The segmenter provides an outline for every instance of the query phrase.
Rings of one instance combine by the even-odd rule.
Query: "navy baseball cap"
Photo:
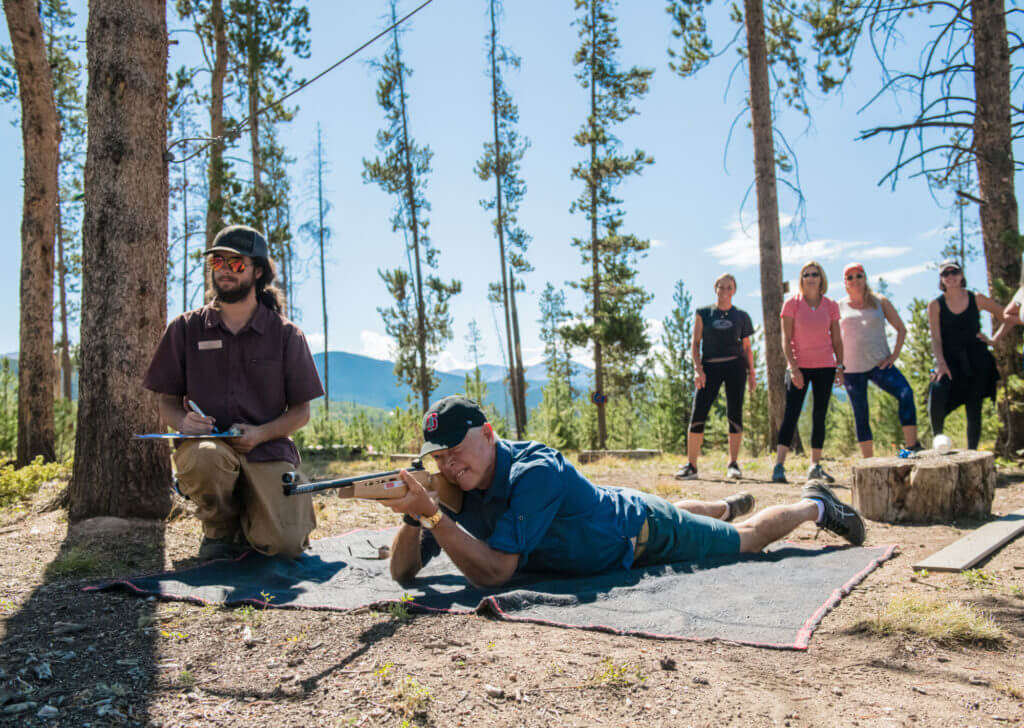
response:
[[[204,251],[204,255],[209,255],[215,253],[235,253],[253,258],[269,259],[267,241],[260,232],[248,226],[242,225],[232,225],[221,230],[216,236],[209,247]]]
[[[445,397],[434,403],[425,415],[423,421],[423,430],[424,442],[419,453],[421,457],[429,453],[454,447],[462,441],[469,429],[483,425],[487,422],[487,418],[479,404],[468,398],[453,395]]]

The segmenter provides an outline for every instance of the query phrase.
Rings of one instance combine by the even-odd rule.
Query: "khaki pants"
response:
[[[267,555],[298,556],[308,544],[308,536],[316,524],[311,495],[285,496],[282,489],[282,473],[296,469],[288,461],[252,462],[221,440],[196,439],[186,441],[174,451],[172,460],[181,493],[194,502],[206,536],[218,539],[230,539],[241,529],[249,544],[256,550]]]

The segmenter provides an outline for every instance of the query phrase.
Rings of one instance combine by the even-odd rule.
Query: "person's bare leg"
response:
[[[813,501],[804,500],[793,504],[768,507],[750,518],[736,525],[741,541],[740,548],[741,552],[750,553],[760,552],[768,545],[786,536],[803,523],[808,521],[815,522],[818,517],[818,507]]]
[[[873,440],[866,440],[858,443],[862,454],[862,457],[867,458],[873,457]]]
[[[715,519],[722,520],[726,515],[727,504],[722,500],[709,502],[693,500],[683,500],[674,503],[675,507],[693,514],[705,516]]]
[[[728,438],[728,447],[730,459],[730,462],[737,462],[742,442],[742,433],[729,433]]]
[[[688,462],[696,469],[697,463],[701,453],[702,445],[704,438],[704,433],[689,432],[687,435],[687,452]]]
[[[782,445],[778,445],[777,452],[777,458],[776,463],[782,466],[785,462],[790,448],[786,446]]]
[[[904,435],[904,441],[905,447],[910,447],[918,443],[917,425],[908,425],[902,427]]]
[[[812,466],[819,463],[821,459],[822,452],[822,448],[812,448],[811,453],[811,464]]]

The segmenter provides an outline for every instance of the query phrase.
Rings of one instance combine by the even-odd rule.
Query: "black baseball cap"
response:
[[[209,247],[204,251],[204,255],[216,253],[236,253],[253,258],[259,258],[268,259],[268,248],[266,240],[260,232],[248,226],[242,225],[232,225],[221,230],[216,236]]]
[[[442,398],[433,404],[424,416],[423,423],[424,443],[420,451],[421,456],[437,451],[454,447],[462,441],[469,429],[483,425],[488,421],[479,403],[465,397],[453,395]]]

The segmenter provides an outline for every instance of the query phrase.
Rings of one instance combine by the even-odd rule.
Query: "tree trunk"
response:
[[[775,446],[785,406],[782,384],[786,367],[781,341],[782,333],[780,315],[783,298],[783,284],[780,233],[776,181],[772,114],[762,0],[744,0],[750,80],[750,101],[753,131],[759,243],[761,290],[765,353],[768,385],[771,444]]]
[[[489,56],[491,67],[492,113],[495,190],[496,220],[495,228],[498,238],[501,275],[501,288],[505,321],[507,347],[509,352],[509,387],[513,405],[516,435],[521,441],[524,437],[525,425],[522,420],[518,394],[519,378],[516,373],[513,353],[512,320],[508,270],[504,236],[505,224],[502,197],[503,166],[501,162],[501,144],[499,132],[499,125],[497,53],[497,36],[495,0],[490,0],[489,9],[491,27]]]
[[[324,210],[323,187],[323,170],[324,164],[321,132],[318,125],[317,134],[317,163],[319,251],[321,282],[322,306],[322,314],[324,330],[324,369],[325,411],[329,417],[330,408],[329,385],[329,374],[328,315],[326,297],[326,280],[324,238]]]
[[[183,297],[182,304],[182,311],[185,312],[189,310],[188,302],[189,250],[189,242],[191,231],[188,210],[188,190],[189,186],[188,173],[188,162],[184,162],[182,166],[183,181],[182,194],[183,218],[183,225],[184,237],[183,241],[182,284]]]
[[[258,114],[260,93],[259,89],[258,46],[258,28],[255,16],[257,11],[255,4],[250,7],[248,18],[249,24],[249,55],[247,63],[248,81],[248,103],[252,172],[253,218],[253,225],[262,233],[266,233],[266,221],[264,217],[262,185],[261,180],[262,166]],[[275,251],[270,251],[273,258]]]
[[[397,27],[393,31],[394,36],[402,127],[401,139],[403,158],[405,187],[413,245],[413,249],[417,316],[416,324],[417,332],[417,354],[419,361],[419,375],[421,402],[424,414],[429,408],[431,391],[428,384],[425,311],[422,283],[422,269],[419,248],[418,208],[415,196],[415,174],[410,155],[410,147],[402,68]],[[391,7],[392,23],[396,22],[395,6],[393,2]]]
[[[211,0],[210,18],[213,27],[214,49],[214,66],[211,79],[210,124],[210,136],[218,140],[211,144],[209,151],[208,182],[208,203],[206,219],[206,234],[205,247],[212,241],[218,231],[224,227],[223,213],[224,209],[223,186],[225,176],[223,155],[225,143],[223,139],[224,131],[223,109],[224,105],[224,83],[227,66],[227,43],[224,18],[222,7],[222,0]]]
[[[958,518],[984,519],[990,515],[996,483],[994,454],[972,451],[942,455],[925,454],[913,459],[890,457],[869,458],[853,465],[852,478],[853,505],[864,518],[890,523],[910,522],[923,523],[948,523]]]
[[[72,368],[68,328],[67,290],[67,269],[64,248],[64,242],[60,201],[60,192],[58,184],[58,199],[55,207],[56,215],[57,271],[58,279],[60,331],[60,364],[62,384],[62,397],[68,400],[72,400]]]
[[[40,455],[47,461],[55,459],[55,439],[53,405],[53,383],[56,375],[53,356],[53,300],[54,246],[58,181],[59,122],[55,104],[52,76],[36,2],[29,0],[4,0],[4,8],[13,47],[22,113],[21,124],[24,155],[23,186],[23,215],[21,229],[20,329],[17,465],[21,467]]]
[[[513,341],[515,357],[515,368],[517,381],[516,388],[516,393],[518,397],[518,406],[520,413],[521,427],[519,437],[524,440],[528,421],[528,415],[526,405],[526,389],[518,316],[518,311],[515,296],[515,284],[514,274],[510,271],[509,277],[510,285],[511,318],[513,331]]]
[[[601,338],[601,326],[600,255],[598,230],[597,192],[595,180],[597,176],[597,136],[591,122],[590,197],[591,248],[592,266],[592,297],[594,338],[595,390],[592,401],[597,406],[598,424],[598,449],[606,449],[607,443],[606,415]],[[597,43],[597,3],[592,0],[590,6],[591,13],[590,118],[595,120],[598,114],[596,93]]]
[[[167,108],[167,33],[165,0],[90,0],[87,33],[88,65],[87,110],[89,122],[85,174],[80,385],[74,466],[69,491],[69,516],[73,521],[101,515],[164,518],[171,506],[169,456],[165,445],[131,439],[132,434],[158,431],[156,397],[141,388],[141,380],[166,323],[166,280],[168,203],[168,174],[164,158]],[[119,261],[145,261],[127,273]]]
[[[974,34],[974,67],[976,103],[974,123],[974,144],[981,200],[980,217],[990,295],[1005,305],[1008,301],[997,293],[1007,288],[1014,289],[1022,282],[1021,251],[1015,244],[1018,228],[1018,210],[1014,186],[1013,135],[1010,91],[1011,73],[1004,0],[972,0],[972,23]],[[997,440],[997,452],[1009,455],[1024,447],[1024,412],[1010,410],[1004,401],[1000,407],[1000,430]],[[1020,331],[1015,329],[995,346],[995,354],[1002,378],[1020,371]]]

